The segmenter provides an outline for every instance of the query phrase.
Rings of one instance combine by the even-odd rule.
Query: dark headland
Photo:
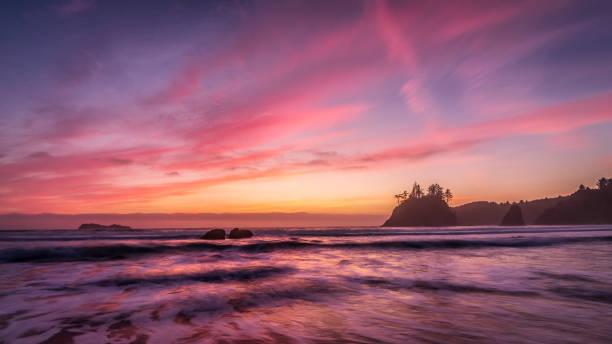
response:
[[[452,226],[456,225],[465,226],[490,225],[560,225],[585,224],[612,224],[612,178],[602,178],[597,181],[597,188],[591,188],[580,185],[577,191],[570,195],[526,201],[521,201],[515,204],[480,201],[469,203],[455,207],[449,207],[448,202],[454,197],[448,188],[445,192],[437,183],[429,186],[426,193],[422,191],[420,186],[415,183],[410,194],[406,191],[395,196],[398,204],[383,226]],[[519,214],[523,223],[518,219]]]
[[[608,224],[612,223],[612,179],[601,178],[597,183],[597,189],[591,189],[581,185],[576,192],[564,198],[553,207],[547,209],[536,219],[535,224],[548,224],[552,225],[561,224]]]

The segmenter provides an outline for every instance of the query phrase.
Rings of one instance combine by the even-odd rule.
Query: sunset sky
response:
[[[418,181],[422,184],[437,182],[454,191],[454,206],[476,200],[515,201],[571,193],[580,183],[593,184],[600,176],[612,177],[612,1],[404,1],[394,2],[372,1],[127,1],[63,0],[2,3],[0,22],[0,213],[194,213],[303,212],[333,214],[387,214],[395,207],[394,195]]]

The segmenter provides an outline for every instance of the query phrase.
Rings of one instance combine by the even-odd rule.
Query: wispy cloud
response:
[[[526,136],[554,137],[549,140],[571,145],[577,154],[589,148],[567,133],[611,123],[611,70],[603,57],[612,55],[605,47],[581,45],[580,35],[606,35],[602,22],[578,3],[491,2],[433,3],[393,2],[306,2],[275,4],[257,2],[238,11],[216,12],[205,29],[159,14],[170,25],[153,28],[147,18],[156,8],[133,8],[111,25],[107,14],[116,11],[111,2],[81,1],[64,2],[59,10],[64,17],[47,29],[59,44],[55,48],[39,43],[41,60],[16,68],[25,72],[18,85],[33,92],[12,98],[19,99],[0,123],[0,142],[4,155],[0,163],[0,207],[9,211],[88,211],[92,209],[137,210],[154,205],[167,210],[184,209],[189,200],[221,199],[222,191],[238,185],[275,197],[261,192],[263,185],[274,184],[283,192],[280,181],[318,176],[326,189],[335,187],[333,175],[342,175],[360,185],[364,175],[380,177],[380,184],[368,183],[364,187],[372,198],[395,182],[386,177],[396,170],[450,156],[459,161],[477,147],[493,145],[502,140],[521,140]],[[99,30],[79,24],[76,15],[86,12],[103,25]],[[193,8],[193,13],[180,12],[179,18],[191,18],[188,14],[209,15]],[[161,7],[168,11],[192,10],[189,6]],[[70,36],[56,33],[72,30]],[[24,54],[26,60],[37,56]]]

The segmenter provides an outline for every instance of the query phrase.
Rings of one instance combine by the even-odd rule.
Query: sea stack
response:
[[[518,204],[514,203],[515,204],[512,204],[508,211],[502,220],[501,224],[499,225],[504,226],[523,226],[525,225],[521,209]]]
[[[398,226],[453,226],[457,224],[457,220],[455,214],[444,200],[436,197],[425,196],[421,198],[407,199],[395,208],[389,218],[383,225],[383,227]]]
[[[237,228],[235,228],[230,231],[229,236],[230,239],[234,239],[249,238],[253,236],[253,232],[249,230],[244,230]]]
[[[225,236],[226,236],[225,230],[221,229],[214,229],[209,231],[199,239],[210,240],[225,240]]]

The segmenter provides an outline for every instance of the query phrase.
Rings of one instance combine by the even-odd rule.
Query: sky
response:
[[[454,191],[453,206],[477,200],[515,201],[569,194],[580,184],[593,185],[600,176],[612,177],[612,3],[608,1],[281,1],[132,1],[59,0],[4,2],[0,20],[0,213],[247,213],[388,214],[396,204],[393,195],[418,182],[424,185],[436,182]]]

